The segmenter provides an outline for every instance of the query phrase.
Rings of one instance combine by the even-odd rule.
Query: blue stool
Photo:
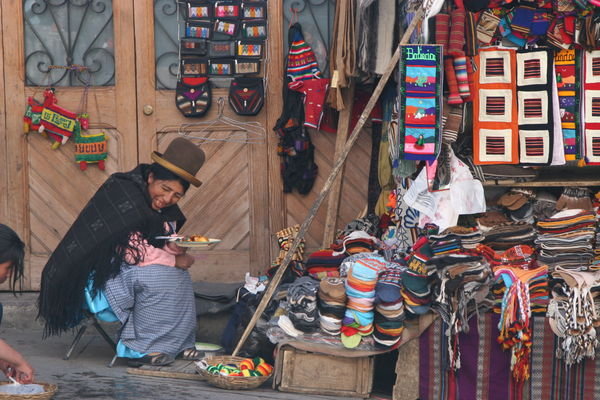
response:
[[[94,326],[97,331],[111,347],[116,353],[107,367],[112,367],[118,357],[117,352],[117,345],[100,324],[99,321],[110,322],[118,322],[118,319],[111,309],[106,298],[102,292],[98,291],[95,296],[92,296],[92,288],[93,282],[90,280],[84,291],[86,302],[83,312],[86,318],[82,325],[77,332],[75,337],[63,360],[68,360],[90,324]]]

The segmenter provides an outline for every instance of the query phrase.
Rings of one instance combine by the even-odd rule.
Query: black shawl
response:
[[[132,232],[137,232],[152,245],[159,247],[164,245],[164,241],[155,240],[155,236],[167,234],[164,226],[166,221],[177,221],[177,230],[185,223],[185,218],[176,204],[158,212],[152,209],[147,187],[148,165],[142,164],[129,172],[112,174],[97,191],[82,211],[50,257],[42,272],[41,289],[38,301],[39,311],[38,317],[42,317],[45,322],[44,336],[55,335],[74,327],[81,321],[84,302],[84,289],[92,272],[94,280],[94,288],[102,288],[107,280],[117,275],[123,262],[126,250],[134,254],[134,258],[138,263],[143,256],[137,247],[129,244],[129,237]]]

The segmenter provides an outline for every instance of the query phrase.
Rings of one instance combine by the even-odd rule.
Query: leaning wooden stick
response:
[[[266,308],[280,282],[284,273],[288,266],[296,250],[311,224],[316,214],[324,200],[328,194],[337,175],[341,169],[349,153],[357,139],[362,129],[398,62],[400,58],[400,47],[398,47],[393,55],[387,68],[380,80],[361,115],[350,136],[342,152],[337,159],[326,182],[314,202],[306,218],[301,225],[297,234],[280,265],[263,295],[252,318],[248,324],[233,352],[231,355],[236,356],[247,339],[262,314]],[[418,9],[414,17],[402,37],[400,45],[407,44],[412,34],[418,23],[420,23],[430,6],[431,1],[429,1]]]

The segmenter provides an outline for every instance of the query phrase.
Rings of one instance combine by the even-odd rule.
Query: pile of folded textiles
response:
[[[338,239],[330,247],[334,251],[333,255],[343,253],[347,256],[358,253],[365,252],[372,252],[378,249],[378,239],[363,231],[355,231]]]
[[[330,249],[322,249],[310,254],[306,262],[306,269],[309,276],[319,280],[329,277],[340,277],[339,268],[340,265],[347,256],[343,253],[334,255],[334,251]]]
[[[287,300],[289,307],[288,315],[295,328],[303,332],[315,332],[319,327],[317,300],[317,293],[319,289],[319,282],[307,276],[305,276],[295,280],[289,287],[287,293]]]
[[[557,213],[550,218],[537,221],[538,235],[535,242],[539,251],[539,261],[548,265],[552,273],[555,266],[559,265],[564,268],[581,270],[587,269],[594,258],[595,252],[593,244],[596,234],[597,224],[594,212],[581,210],[565,210]]]

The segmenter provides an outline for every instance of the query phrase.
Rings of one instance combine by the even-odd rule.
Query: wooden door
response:
[[[269,206],[269,176],[277,166],[269,161],[275,157],[275,147],[268,117],[275,114],[271,108],[275,106],[268,100],[257,117],[240,117],[233,112],[227,102],[228,88],[212,88],[212,107],[205,117],[188,119],[182,116],[176,108],[174,90],[162,89],[156,74],[164,57],[170,57],[171,67],[177,69],[176,47],[170,54],[158,54],[149,38],[157,38],[168,28],[163,24],[172,14],[173,9],[165,8],[163,2],[141,0],[135,2],[135,36],[146,40],[136,40],[137,76],[137,115],[139,134],[139,157],[141,162],[150,162],[150,155],[153,150],[163,151],[171,140],[178,135],[182,124],[204,123],[218,119],[219,101],[223,103],[223,115],[241,122],[258,121],[265,129],[261,142],[249,144],[241,142],[220,140],[211,141],[204,138],[225,139],[231,132],[221,129],[217,131],[210,129],[203,132],[200,126],[190,128],[187,137],[203,149],[207,157],[206,162],[197,175],[203,183],[199,189],[192,186],[180,204],[188,220],[182,233],[189,234],[199,234],[223,240],[211,249],[194,250],[197,261],[191,272],[194,280],[228,281],[241,281],[246,272],[256,273],[265,271],[270,262],[271,230],[269,216],[279,211]],[[279,1],[269,1],[270,26],[274,27]],[[177,38],[169,40],[176,46]],[[172,7],[173,2],[166,2]]]
[[[90,165],[86,171],[80,171],[74,160],[74,145],[72,140],[55,150],[51,149],[51,142],[37,133],[23,134],[23,116],[27,96],[34,95],[41,97],[41,89],[25,85],[25,67],[24,29],[31,29],[24,20],[24,1],[0,0],[1,28],[4,62],[0,64],[0,71],[4,65],[4,74],[0,74],[0,90],[4,76],[6,102],[4,111],[0,104],[0,124],[6,114],[5,133],[0,143],[6,145],[4,176],[0,174],[0,182],[9,195],[8,199],[2,198],[2,204],[8,203],[5,212],[0,211],[3,220],[17,231],[27,244],[28,251],[25,289],[38,289],[42,269],[47,259],[87,201],[111,172],[128,170],[137,164],[137,147],[136,94],[133,13],[133,0],[123,0],[88,5],[97,8],[88,12],[107,11],[101,7],[112,4],[112,14],[106,17],[106,28],[112,24],[115,62],[113,85],[93,87],[89,89],[88,104],[92,132],[104,131],[108,137],[109,158],[106,164],[106,171],[100,171],[96,165]],[[80,87],[57,87],[57,95],[60,105],[71,110],[79,110],[84,90]],[[57,65],[67,65],[67,60],[53,59]],[[41,12],[43,6],[37,4],[35,12]],[[68,45],[75,45],[69,40]],[[50,8],[49,2],[44,5]]]

